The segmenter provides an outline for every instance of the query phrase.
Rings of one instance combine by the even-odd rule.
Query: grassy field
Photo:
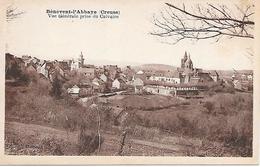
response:
[[[191,156],[252,156],[252,123],[253,99],[252,94],[235,92],[234,94],[228,93],[217,93],[200,100],[185,100],[173,97],[169,97],[156,95],[118,95],[107,98],[107,103],[92,101],[96,104],[88,107],[83,107],[74,100],[65,96],[59,100],[49,95],[50,85],[46,80],[41,82],[19,87],[6,86],[6,105],[5,148],[7,154],[40,155],[116,155],[119,149],[123,130],[127,130],[127,135],[124,148],[123,155],[154,155]],[[117,115],[114,109],[122,110],[126,116],[125,120],[115,127],[114,123]],[[101,149],[97,150],[97,129],[100,129],[102,138]],[[93,150],[86,153],[79,151],[83,149],[88,150]],[[87,144],[92,142],[92,146]]]
[[[233,149],[233,154],[241,156],[252,156],[252,117],[253,105],[252,103],[253,99],[252,94],[236,92],[235,94],[225,93],[220,93],[197,100],[180,100],[173,97],[167,97],[154,95],[138,96],[127,96],[118,100],[112,104],[117,105],[122,103],[122,107],[126,107],[127,111],[130,115],[129,124],[133,124],[131,128],[135,135],[135,125],[138,125],[142,127],[153,128],[157,128],[159,131],[168,132],[180,137],[187,136],[194,138],[198,138],[203,141],[219,142],[228,147]],[[146,133],[142,133],[143,137]]]

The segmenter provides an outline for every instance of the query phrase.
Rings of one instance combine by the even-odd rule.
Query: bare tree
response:
[[[6,21],[8,21],[8,22],[18,18],[25,13],[24,11],[20,11],[15,7],[12,5],[11,5],[7,7],[6,12]]]
[[[183,4],[181,8],[172,4],[166,3],[167,7],[164,11],[160,12],[160,16],[154,16],[153,22],[156,28],[151,34],[160,37],[167,39],[173,40],[168,43],[175,44],[182,40],[187,39],[198,41],[199,40],[210,39],[214,39],[217,43],[222,37],[235,38],[233,37],[242,38],[246,38],[253,39],[254,37],[253,33],[254,23],[253,19],[254,11],[254,5],[250,4],[243,8],[236,5],[227,7],[226,5],[222,5],[210,4],[202,5],[198,4],[190,7],[187,7]]]

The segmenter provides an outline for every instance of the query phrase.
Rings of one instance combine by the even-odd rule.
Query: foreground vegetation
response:
[[[12,85],[6,84],[6,103],[5,116],[6,122],[18,122],[28,124],[36,124],[57,129],[68,133],[62,138],[58,139],[52,136],[41,138],[37,141],[35,136],[29,136],[13,133],[10,129],[6,129],[5,142],[6,149],[9,151],[16,146],[21,150],[25,148],[29,145],[36,144],[39,152],[43,155],[98,155],[103,142],[108,139],[106,133],[113,134],[119,140],[114,143],[117,155],[140,155],[132,150],[127,152],[125,146],[131,142],[121,141],[122,134],[127,133],[127,139],[143,139],[150,141],[171,145],[174,141],[172,137],[178,137],[178,141],[190,146],[182,150],[183,154],[189,156],[252,156],[252,151],[253,127],[252,123],[253,99],[252,94],[232,91],[226,92],[214,92],[206,93],[204,99],[189,100],[155,95],[120,95],[108,98],[106,104],[97,98],[93,98],[90,104],[84,107],[66,94],[62,84],[57,80],[53,83],[34,74],[27,74],[31,76],[23,75],[20,78],[25,84]],[[35,155],[31,152],[19,152],[11,150],[11,153]],[[73,142],[69,139],[72,132],[74,136]],[[119,118],[117,110],[124,115]],[[164,155],[165,152],[161,152],[156,155]],[[200,140],[199,144],[196,144],[195,140]],[[70,147],[72,151],[64,149]],[[191,142],[187,139],[192,138]]]

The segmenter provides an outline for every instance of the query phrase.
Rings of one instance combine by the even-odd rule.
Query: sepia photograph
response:
[[[255,78],[254,63],[256,59],[255,44],[256,2],[247,0],[214,0],[202,1],[172,0],[132,1],[124,2],[111,0],[91,1],[50,1],[13,0],[5,2],[5,50],[3,58],[5,73],[4,79],[3,124],[4,156],[8,158],[24,156],[41,158],[47,156],[103,157],[118,158],[133,157],[170,158],[183,157],[187,161],[192,158],[254,158],[257,152],[254,142],[256,144],[254,113],[254,86]],[[225,163],[223,160],[216,163]]]

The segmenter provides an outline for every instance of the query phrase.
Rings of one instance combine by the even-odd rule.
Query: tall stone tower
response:
[[[181,60],[181,68],[185,68],[185,63],[187,60],[188,58],[186,50],[184,56]]]
[[[181,79],[181,83],[189,83],[193,72],[193,63],[190,57],[190,53],[189,56],[185,50],[185,52],[184,56],[181,60],[181,68],[183,72],[182,73],[180,79]]]
[[[193,63],[190,57],[190,53],[188,57],[188,58],[185,63],[185,68],[191,70],[193,70]]]
[[[80,64],[80,68],[81,67],[84,65],[84,60],[85,60],[82,52],[81,52],[79,60]]]

